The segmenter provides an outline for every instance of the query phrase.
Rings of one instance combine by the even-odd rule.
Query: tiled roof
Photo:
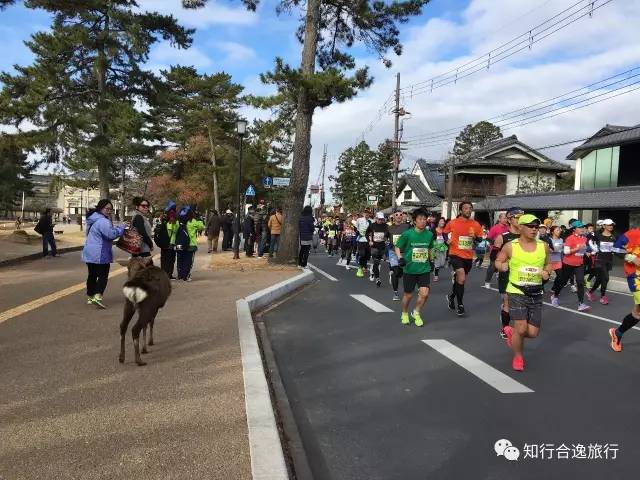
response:
[[[445,174],[442,169],[443,165],[442,163],[429,163],[423,159],[419,159],[417,162],[420,169],[430,188],[435,191],[439,195],[444,195]]]
[[[442,200],[440,197],[428,191],[428,190],[417,175],[405,175],[401,180],[399,192],[403,191],[405,185],[408,185],[417,198],[419,205],[428,206],[434,206],[440,204]]]
[[[506,168],[520,168],[529,169],[548,170],[559,172],[569,171],[571,168],[569,166],[553,160],[519,141],[515,135],[506,138],[494,141],[478,149],[471,152],[461,160],[456,163],[456,168],[467,167],[496,166]],[[514,147],[529,155],[540,158],[541,160],[533,158],[515,158],[497,155],[501,151],[510,147]]]
[[[630,143],[640,142],[640,124],[631,127],[607,125],[601,129],[588,140],[581,145],[575,148],[567,158],[573,160],[583,157],[593,150]]]
[[[474,208],[478,210],[505,210],[514,206],[519,206],[524,209],[541,210],[549,210],[612,209],[640,208],[640,186],[630,186],[611,189],[579,190],[574,190],[544,193],[491,197],[475,205]]]

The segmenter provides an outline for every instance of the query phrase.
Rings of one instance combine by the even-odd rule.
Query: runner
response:
[[[350,222],[344,223],[344,229],[341,236],[340,249],[341,247],[341,257],[337,265],[344,265],[347,271],[350,269],[351,256],[353,251],[353,244],[356,234],[353,227]]]
[[[377,287],[381,287],[380,272],[380,263],[385,253],[387,243],[390,239],[389,227],[385,222],[385,218],[383,212],[377,212],[375,223],[370,224],[367,231],[367,237],[373,261],[373,267],[370,276],[370,281],[375,281]]]
[[[634,306],[630,314],[626,315],[618,329],[610,328],[609,333],[611,340],[611,348],[616,352],[621,352],[623,348],[622,339],[623,334],[635,326],[640,320],[640,227],[635,227],[620,236],[615,242],[613,251],[616,253],[624,254],[624,272],[627,279],[629,289],[633,296]]]
[[[499,250],[495,245],[496,238],[510,230],[506,213],[500,213],[498,219],[498,223],[491,227],[487,235],[487,239],[491,245],[490,254],[490,260],[485,277],[485,288],[490,288],[490,283],[496,271],[494,263]]]
[[[550,229],[550,234],[551,250],[550,255],[552,267],[555,273],[555,277],[557,278],[561,276],[562,268],[562,256],[564,248],[564,241],[561,237],[562,232],[561,227],[557,226],[552,226]]]
[[[511,332],[508,295],[507,294],[507,286],[510,273],[498,271],[498,290],[502,299],[500,313],[501,326],[499,334],[502,339],[507,339]],[[513,207],[507,211],[506,216],[509,230],[505,233],[497,237],[494,242],[494,246],[498,252],[509,242],[520,237],[520,228],[518,222],[519,218],[524,214],[523,210],[517,207]]]
[[[408,310],[416,285],[419,289],[416,304],[411,315],[416,326],[421,327],[425,324],[421,317],[421,309],[428,297],[430,280],[430,264],[431,250],[433,243],[433,232],[426,230],[427,218],[427,212],[421,209],[413,211],[415,226],[404,231],[395,245],[395,253],[399,260],[399,265],[403,270],[403,278],[404,294],[402,298],[402,308],[401,321],[402,325],[408,325],[410,321]]]
[[[338,236],[341,229],[340,226],[340,222],[338,217],[335,217],[334,220],[327,225],[327,252],[329,257],[334,256],[334,253],[337,252],[339,243],[338,242]]]
[[[537,337],[540,329],[542,317],[543,293],[542,282],[548,280],[551,270],[549,248],[547,244],[536,238],[537,230],[541,222],[534,215],[526,214],[519,217],[518,222],[521,233],[521,237],[505,244],[499,252],[495,262],[496,268],[501,272],[508,272],[509,277],[506,289],[509,300],[510,310],[514,325],[507,339],[507,345],[513,350],[512,368],[517,371],[523,371],[525,365],[523,355],[524,339]]]
[[[597,251],[594,269],[595,277],[595,281],[590,289],[586,294],[589,301],[593,302],[595,298],[593,294],[600,286],[600,291],[601,295],[599,300],[602,305],[608,305],[609,301],[606,293],[609,280],[609,273],[612,269],[613,265],[613,247],[617,238],[613,233],[615,223],[610,219],[605,219],[602,223],[603,230],[596,233],[596,244]]]
[[[439,281],[439,270],[446,265],[448,247],[447,243],[448,239],[448,235],[444,231],[446,220],[441,217],[438,221],[435,231],[435,241],[433,249],[434,265],[434,282]]]
[[[449,256],[451,265],[454,270],[453,279],[452,292],[447,295],[447,303],[450,310],[456,310],[457,316],[463,316],[465,312],[463,301],[466,276],[471,270],[474,252],[473,248],[474,240],[480,240],[482,236],[483,232],[481,225],[470,217],[474,208],[470,202],[464,201],[459,204],[460,217],[450,221],[444,228],[444,233],[449,234]],[[457,299],[457,311],[455,303]]]
[[[364,211],[356,222],[356,230],[358,235],[357,242],[357,254],[359,267],[355,275],[360,278],[364,277],[364,273],[370,256],[370,251],[369,244],[367,240],[367,232],[370,222],[368,217],[370,213],[369,211]]]
[[[563,263],[561,276],[556,278],[553,286],[551,290],[551,303],[555,306],[559,306],[559,294],[567,283],[571,277],[575,276],[575,282],[577,289],[577,294],[579,302],[577,310],[581,312],[587,311],[592,308],[584,302],[584,256],[587,249],[586,238],[583,234],[585,225],[580,221],[576,220],[571,225],[572,233],[564,240],[564,255],[562,261]]]
[[[404,222],[404,216],[402,212],[395,212],[393,216],[393,224],[389,229],[391,237],[391,241],[388,253],[390,269],[389,274],[392,288],[394,292],[393,300],[397,301],[401,299],[398,293],[399,280],[402,276],[403,272],[398,262],[398,258],[395,253],[395,246],[400,237],[410,226]]]

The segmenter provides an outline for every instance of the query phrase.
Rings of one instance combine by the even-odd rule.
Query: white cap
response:
[[[376,218],[379,219],[385,219],[384,213],[380,211],[376,213]]]
[[[225,213],[231,213],[233,212],[229,209],[227,209]]]
[[[615,222],[611,219],[606,219],[602,221],[603,226],[604,225],[615,225]]]
[[[597,220],[596,225],[599,226],[603,224],[604,222],[604,220]]]

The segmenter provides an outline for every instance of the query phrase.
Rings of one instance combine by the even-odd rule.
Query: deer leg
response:
[[[140,315],[137,323],[133,326],[132,331],[132,335],[134,347],[135,357],[135,361],[138,366],[143,366],[147,364],[142,361],[140,354],[139,341],[140,332],[142,328],[141,320],[142,316],[140,311]]]
[[[147,330],[147,325],[144,325],[143,329],[142,330],[142,339],[143,337],[141,353],[144,354],[148,353],[147,346],[147,338],[146,340],[147,334],[146,336]]]
[[[123,319],[120,325],[120,330],[121,340],[119,360],[120,363],[124,363],[125,359],[125,338],[128,325],[133,316],[135,312],[135,305],[126,299],[124,308]]]

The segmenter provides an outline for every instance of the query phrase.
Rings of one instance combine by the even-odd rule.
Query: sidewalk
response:
[[[243,375],[235,300],[298,274],[297,268],[268,265],[266,260],[241,258],[239,264],[231,262],[231,252],[209,256],[201,250],[197,254],[192,283],[172,282],[173,292],[165,308],[159,312],[155,331],[156,343],[146,357],[147,367],[138,367],[134,364],[130,333],[126,340],[126,363],[122,366],[117,360],[119,345],[117,328],[122,312],[122,274],[111,279],[105,297],[108,310],[97,310],[84,304],[83,292],[76,293],[0,324],[3,338],[10,339],[5,346],[6,358],[11,358],[0,371],[0,384],[10,387],[0,392],[0,412],[8,415],[0,428],[0,458],[6,478],[111,479],[142,480],[160,478],[184,479],[193,478],[251,479],[251,464],[244,396]],[[36,284],[28,276],[38,277],[38,262],[30,262],[21,269],[18,290]],[[64,268],[51,263],[51,269],[60,268],[60,289],[65,278]],[[222,265],[233,265],[241,268],[226,271]]]
[[[36,258],[42,255],[42,244],[41,237],[31,227],[24,230],[31,236],[35,236],[31,244],[17,243],[9,240],[13,230],[0,230],[0,266],[19,261],[25,257],[32,257]],[[54,231],[63,231],[63,233],[54,234],[57,248],[63,253],[69,249],[78,248],[83,246],[85,237],[83,231],[81,232],[78,225],[55,225]]]

